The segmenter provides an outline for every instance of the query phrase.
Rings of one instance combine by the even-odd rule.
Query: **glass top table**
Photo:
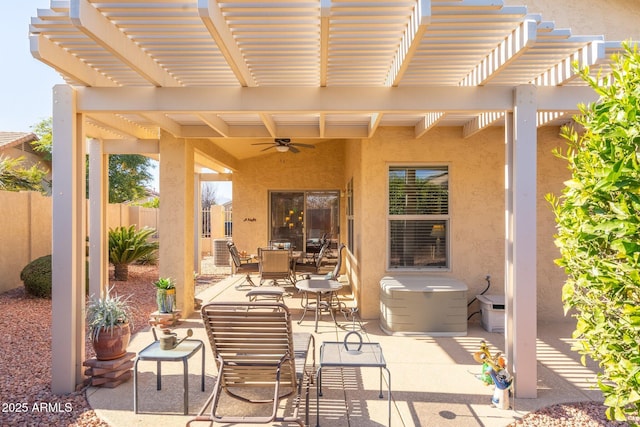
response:
[[[318,329],[318,322],[321,311],[329,311],[333,319],[334,323],[337,323],[334,314],[332,310],[331,301],[335,292],[339,291],[343,286],[341,283],[335,280],[323,279],[306,279],[295,282],[295,287],[300,291],[304,293],[305,297],[302,302],[302,306],[304,310],[301,318],[298,323],[299,325],[304,318],[308,309],[314,309],[315,313],[315,333]],[[309,293],[315,294],[315,302],[309,301]],[[322,300],[322,295],[329,295],[330,298],[328,302]]]
[[[382,387],[384,369],[387,373],[388,397],[388,411],[389,415],[388,426],[391,426],[391,387],[390,372],[387,368],[381,345],[378,343],[368,343],[362,342],[362,337],[357,331],[352,331],[347,333],[343,341],[333,341],[323,342],[320,348],[320,353],[319,366],[317,372],[317,398],[316,407],[317,421],[316,425],[319,426],[320,400],[319,400],[322,395],[322,368],[365,367],[375,367],[380,368],[380,391],[379,398],[383,398]]]
[[[139,408],[138,401],[138,363],[141,361],[155,361],[157,370],[156,375],[156,390],[161,390],[162,386],[161,379],[162,379],[161,362],[171,361],[172,362],[182,361],[183,365],[183,411],[185,415],[188,414],[188,392],[189,388],[188,377],[188,360],[200,350],[202,354],[201,367],[201,390],[205,392],[205,358],[204,345],[203,341],[196,339],[184,339],[175,347],[171,349],[162,349],[160,346],[160,341],[155,341],[150,344],[139,352],[135,360],[134,367],[134,413],[138,413]]]

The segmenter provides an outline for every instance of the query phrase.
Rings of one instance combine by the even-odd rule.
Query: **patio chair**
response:
[[[330,240],[324,240],[320,249],[317,255],[312,263],[306,262],[296,262],[294,270],[296,274],[304,273],[311,274],[317,274],[323,262],[327,252],[329,250]]]
[[[277,249],[263,248],[259,250],[259,263],[260,285],[267,280],[273,280],[274,286],[278,280],[292,281],[291,264],[291,250]]]
[[[233,263],[233,273],[246,273],[245,280],[252,286],[256,286],[250,277],[251,273],[259,273],[259,262],[250,262],[250,259],[243,260],[240,256],[236,246],[233,242],[227,242],[227,246]]]
[[[346,244],[341,243],[338,248],[337,262],[333,270],[325,275],[319,274],[309,274],[303,275],[303,279],[317,279],[338,280],[340,274],[342,263],[342,254]],[[326,295],[321,295],[321,299],[326,296],[328,297],[326,302],[332,310],[334,309],[342,313],[347,320],[349,311],[348,311],[345,303],[340,301],[336,292],[331,292]],[[308,298],[308,294],[305,294],[301,302],[303,307],[309,304]]]
[[[213,302],[202,307],[201,314],[218,369],[214,390],[196,417],[191,419],[186,425],[200,421],[226,423],[243,423],[268,424],[274,422],[287,422],[305,425],[299,416],[302,391],[305,390],[305,421],[308,426],[309,389],[315,370],[315,340],[311,333],[292,333],[291,314],[285,305],[272,303],[251,303]],[[251,403],[271,404],[271,414],[256,416],[220,415],[236,405],[221,405],[220,397],[222,390],[235,399]],[[293,414],[289,416],[277,416],[279,404],[282,398],[293,396]],[[309,367],[307,361],[310,354],[313,359]],[[257,396],[257,391],[262,391],[267,396]]]
[[[338,248],[337,262],[335,266],[332,271],[324,275],[320,274],[307,274],[303,275],[303,279],[319,279],[338,280],[342,264],[342,253],[345,248],[345,244],[341,243]]]

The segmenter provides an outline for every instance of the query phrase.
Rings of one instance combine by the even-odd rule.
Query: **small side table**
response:
[[[301,324],[306,314],[307,310],[313,308],[315,312],[315,333],[318,329],[318,322],[321,311],[328,310],[333,318],[334,323],[337,323],[331,306],[331,299],[334,293],[340,290],[343,286],[341,283],[335,280],[323,279],[305,279],[294,283],[297,289],[305,294],[305,298],[302,304],[304,310],[298,324]],[[311,293],[315,294],[316,298],[315,302],[309,301],[309,294]],[[329,295],[330,301],[328,302],[322,300],[322,295]]]
[[[137,388],[138,364],[141,361],[157,361],[157,390],[161,390],[161,362],[166,361],[170,361],[174,362],[179,361],[183,361],[183,390],[184,414],[188,415],[188,360],[200,349],[202,354],[201,371],[201,390],[205,392],[205,360],[204,345],[201,340],[193,339],[186,339],[176,347],[170,350],[164,350],[160,348],[160,341],[155,341],[139,352],[134,364],[134,413],[138,413],[138,392]]]
[[[345,337],[344,341],[338,342],[323,342],[320,348],[320,355],[319,366],[317,372],[317,397],[316,408],[317,420],[316,425],[319,427],[319,421],[320,407],[319,400],[322,395],[322,368],[351,367],[376,367],[380,369],[380,392],[379,397],[383,398],[382,388],[383,374],[383,369],[387,372],[388,388],[388,422],[387,426],[391,426],[391,387],[390,372],[386,366],[386,364],[380,343],[363,343],[361,335],[355,331],[351,331]],[[349,341],[350,337],[360,338],[354,341]]]

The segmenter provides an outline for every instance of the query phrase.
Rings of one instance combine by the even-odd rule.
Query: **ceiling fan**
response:
[[[267,147],[260,151],[265,151],[274,148],[278,151],[281,152],[291,151],[293,153],[298,153],[301,151],[295,147],[311,148],[315,148],[314,145],[298,143],[292,143],[290,138],[275,138],[273,143],[255,143],[251,145],[270,145]]]

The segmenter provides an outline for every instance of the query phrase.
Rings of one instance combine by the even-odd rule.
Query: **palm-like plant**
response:
[[[4,156],[0,156],[0,190],[15,191],[25,190],[42,191],[42,182],[47,172],[35,165],[29,168],[24,168],[24,157],[14,158],[9,158]]]
[[[128,265],[133,262],[152,253],[158,249],[158,242],[149,242],[148,238],[155,233],[155,229],[145,227],[137,231],[135,225],[128,227],[118,227],[109,231],[109,261],[114,264],[115,270],[115,280],[125,281],[128,280]]]

